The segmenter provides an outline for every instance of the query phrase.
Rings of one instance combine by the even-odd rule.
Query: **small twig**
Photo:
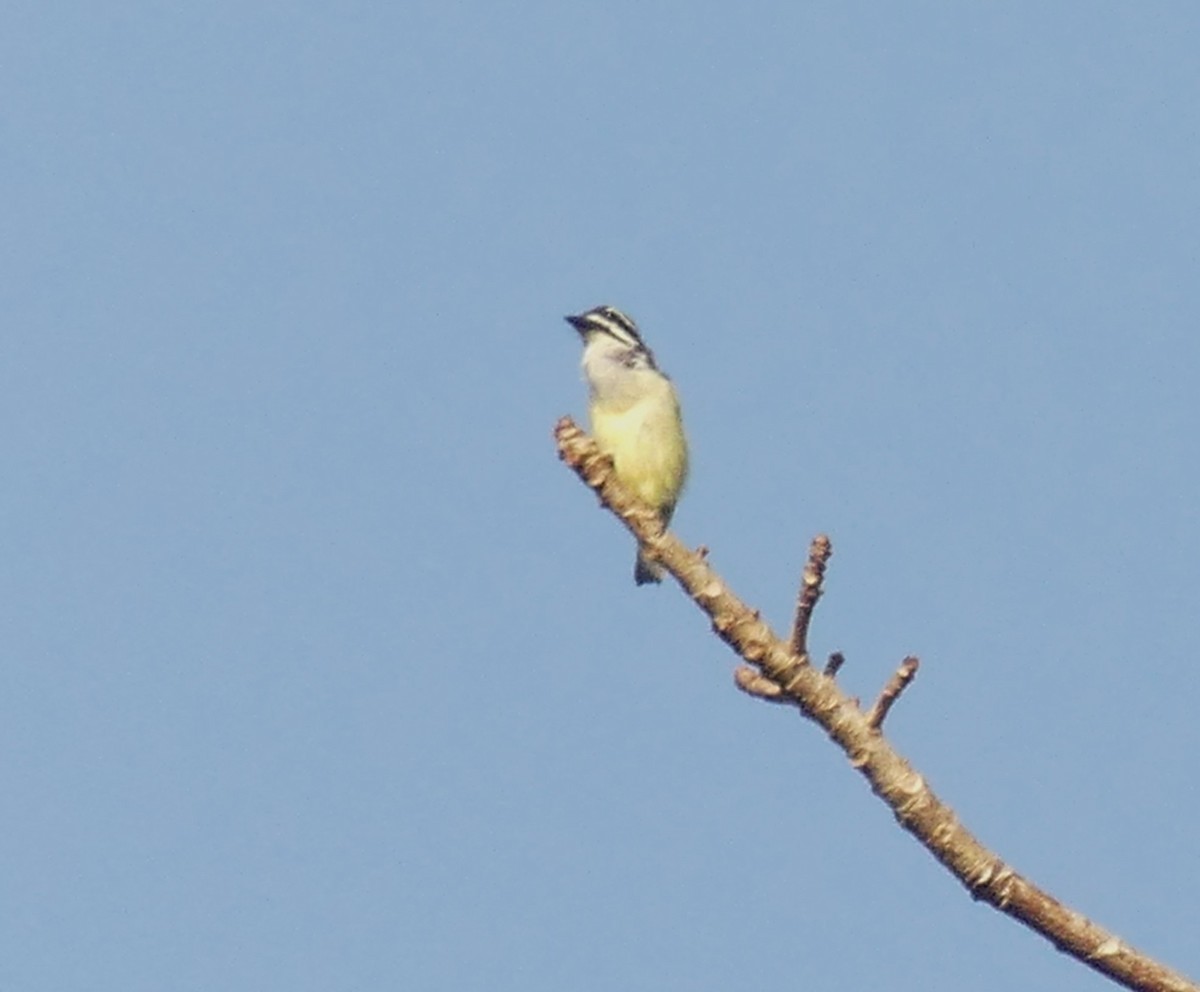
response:
[[[779,685],[750,666],[742,665],[734,670],[735,683],[738,688],[749,695],[771,702],[787,704],[794,701],[785,695]]]
[[[839,651],[831,654],[824,668],[824,673],[827,677],[834,678],[845,663],[845,657],[843,653]]]
[[[883,689],[867,715],[867,723],[873,730],[879,731],[892,706],[915,676],[919,667],[919,660],[914,656],[908,656],[902,662]]]
[[[792,652],[798,657],[804,658],[807,654],[807,637],[813,611],[823,591],[822,586],[826,565],[832,553],[831,542],[826,535],[821,534],[814,538],[810,546],[808,558],[802,577],[790,642]]]

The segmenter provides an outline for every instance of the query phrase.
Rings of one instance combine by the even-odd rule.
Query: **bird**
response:
[[[592,434],[601,451],[611,458],[619,482],[657,513],[664,528],[669,524],[688,476],[689,456],[677,390],[666,374],[659,369],[634,320],[613,306],[602,305],[564,319],[578,332],[583,343],[582,368],[589,392],[588,411]],[[662,581],[663,567],[648,559],[639,546],[634,573],[637,586]]]

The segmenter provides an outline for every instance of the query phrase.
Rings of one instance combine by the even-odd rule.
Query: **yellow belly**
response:
[[[640,499],[669,519],[685,482],[688,468],[688,453],[677,401],[671,395],[637,403],[622,411],[603,410],[597,406],[591,412],[593,434],[601,450],[612,457],[619,480]]]

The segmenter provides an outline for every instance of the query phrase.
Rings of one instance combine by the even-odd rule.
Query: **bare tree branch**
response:
[[[868,715],[838,687],[835,679],[808,664],[807,658],[775,635],[757,613],[737,598],[704,559],[662,528],[656,515],[625,491],[615,479],[611,462],[570,418],[562,418],[555,429],[559,455],[599,497],[710,618],[714,630],[749,666],[747,675],[740,666],[735,676],[739,688],[761,698],[788,702],[826,731],[906,829],[965,886],[973,898],[986,902],[1040,934],[1060,950],[1128,988],[1150,992],[1200,992],[1189,979],[1135,950],[1115,935],[1068,908],[1012,869],[963,827],[952,810],[934,794],[922,776],[890,745],[879,729],[888,708],[912,678],[895,676]]]
[[[798,657],[807,657],[807,635],[813,611],[823,591],[823,581],[827,562],[832,553],[832,547],[828,537],[822,534],[817,536],[811,543],[807,562],[802,577],[790,642],[791,652]]]
[[[784,695],[780,687],[774,682],[750,666],[742,665],[734,669],[735,685],[744,692],[769,702],[784,703],[791,703],[790,699]]]
[[[914,656],[907,656],[885,686],[877,700],[867,715],[868,725],[876,730],[880,730],[885,719],[892,706],[915,676],[919,667],[919,660]]]
[[[830,655],[825,667],[824,673],[827,677],[834,678],[845,663],[845,658],[842,652],[835,652]]]

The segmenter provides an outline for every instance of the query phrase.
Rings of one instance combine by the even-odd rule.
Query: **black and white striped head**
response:
[[[577,315],[570,315],[564,318],[581,335],[586,351],[595,348],[613,357],[620,356],[629,367],[641,367],[656,368],[652,353],[643,340],[636,324],[629,316],[616,308],[608,305],[601,305]]]

